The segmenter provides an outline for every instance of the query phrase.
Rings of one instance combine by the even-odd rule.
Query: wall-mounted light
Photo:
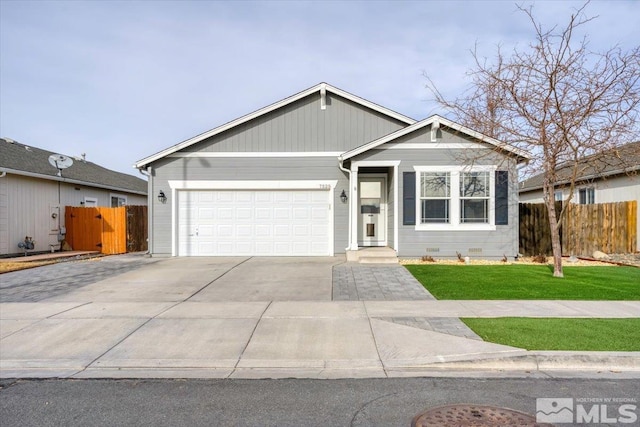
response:
[[[158,196],[157,196],[159,201],[164,204],[166,202],[167,198],[165,194],[162,190],[160,190]]]
[[[346,195],[344,188],[340,194],[340,198],[342,202],[342,203],[346,203],[348,199],[347,193]]]

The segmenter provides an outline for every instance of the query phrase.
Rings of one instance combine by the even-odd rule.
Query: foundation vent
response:
[[[426,248],[425,251],[429,253],[438,252],[440,252],[440,248]]]
[[[468,253],[473,254],[479,254],[483,252],[482,248],[469,248],[468,251]]]

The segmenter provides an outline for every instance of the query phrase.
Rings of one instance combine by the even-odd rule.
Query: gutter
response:
[[[351,246],[352,230],[352,214],[351,203],[353,203],[352,197],[349,197],[348,216],[348,245],[346,249],[345,247],[345,252],[350,250]],[[339,163],[339,169],[348,174],[349,180],[349,196],[351,196],[351,171],[343,167],[344,160],[341,155],[338,157]]]
[[[148,178],[147,182],[148,216],[148,236],[147,240],[148,242],[148,246],[147,255],[151,256],[152,252],[153,220],[153,211],[154,201],[152,197],[153,196],[152,169],[150,165],[146,169],[138,168],[139,173],[140,173]]]
[[[7,172],[11,174],[31,177],[74,184],[82,185],[84,186],[98,188],[127,193],[145,196],[145,192],[125,188],[110,186],[102,184],[79,180],[36,173],[11,169],[9,168],[3,168],[1,177],[4,176]]]

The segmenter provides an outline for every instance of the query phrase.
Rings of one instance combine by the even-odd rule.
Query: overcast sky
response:
[[[121,172],[137,174],[131,164],[158,151],[324,81],[418,120],[435,113],[447,115],[431,102],[423,73],[427,73],[444,93],[454,97],[466,86],[465,73],[472,65],[469,50],[477,43],[481,52],[490,57],[498,44],[510,50],[514,46],[526,47],[533,34],[527,17],[510,1],[321,2],[95,1],[0,1],[0,135],[25,144],[76,157],[85,152],[88,160]],[[586,14],[600,17],[584,28],[594,50],[603,50],[617,44],[628,50],[640,41],[640,1],[591,2]],[[556,1],[533,1],[534,13],[545,26],[563,24],[582,2]]]

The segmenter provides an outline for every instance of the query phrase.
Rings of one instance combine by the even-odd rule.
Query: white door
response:
[[[386,213],[387,209],[385,196],[386,190],[386,179],[382,177],[366,177],[362,176],[359,180],[358,197],[358,210],[359,214],[358,225],[358,242],[359,246],[386,246]]]
[[[330,254],[330,238],[331,234],[329,190],[200,190],[200,191],[178,191],[178,256],[325,256]]]

